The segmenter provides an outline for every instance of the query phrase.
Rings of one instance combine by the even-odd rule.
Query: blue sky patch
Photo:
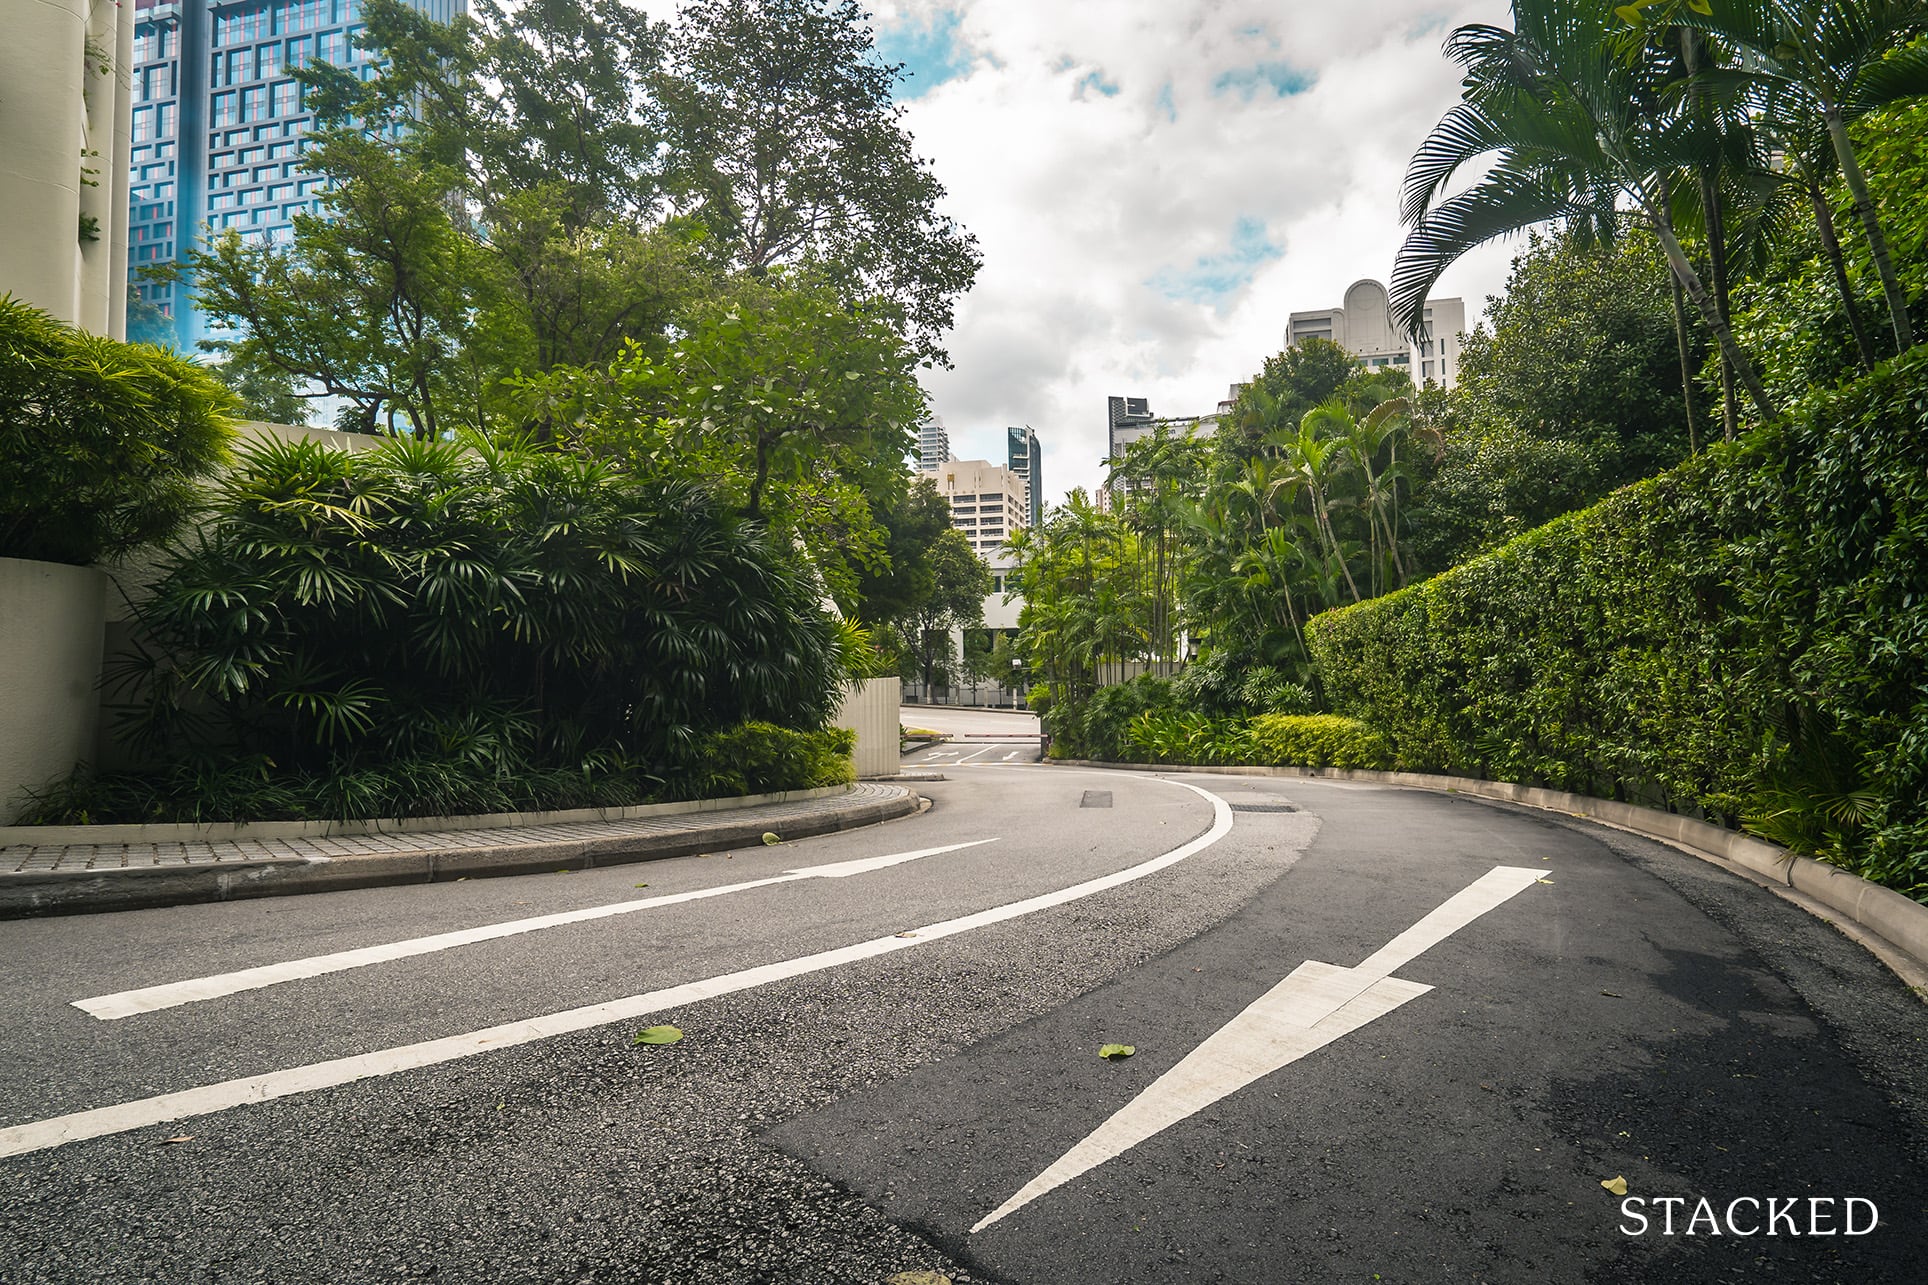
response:
[[[1145,283],[1170,299],[1201,303],[1219,303],[1250,283],[1262,265],[1281,256],[1284,251],[1269,238],[1264,220],[1243,216],[1233,227],[1229,248],[1224,252],[1200,257],[1190,269],[1182,271],[1165,270]]]
[[[1082,98],[1086,96],[1088,91],[1097,93],[1106,97],[1116,96],[1120,91],[1119,84],[1106,78],[1102,70],[1095,70],[1082,77],[1076,86],[1076,96]]]
[[[1161,86],[1155,100],[1155,106],[1164,113],[1168,122],[1175,123],[1178,118],[1172,83],[1168,81]]]
[[[1224,71],[1214,80],[1212,88],[1215,95],[1235,93],[1248,103],[1264,88],[1277,97],[1288,97],[1305,91],[1315,83],[1315,74],[1282,61],[1267,61],[1251,66]]]
[[[960,18],[956,10],[939,10],[927,20],[912,18],[879,27],[876,32],[875,43],[880,58],[887,64],[903,64],[903,77],[895,87],[894,96],[903,101],[919,98],[937,86],[967,74],[971,64],[970,52],[958,38]]]

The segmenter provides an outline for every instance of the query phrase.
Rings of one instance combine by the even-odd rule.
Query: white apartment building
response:
[[[1343,307],[1290,313],[1286,342],[1288,349],[1311,337],[1327,339],[1346,349],[1370,368],[1390,366],[1405,370],[1416,386],[1431,380],[1448,389],[1455,383],[1466,320],[1464,301],[1460,298],[1428,299],[1424,314],[1426,337],[1415,343],[1397,329],[1390,316],[1388,294],[1381,282],[1368,279],[1355,282],[1345,293]]]
[[[938,490],[951,504],[952,523],[970,542],[975,553],[995,567],[1006,561],[997,552],[1012,532],[1028,525],[1029,495],[1026,480],[1008,468],[982,460],[952,461],[920,470],[933,478]]]
[[[920,470],[930,471],[952,459],[950,438],[945,423],[941,417],[932,414],[919,425],[917,452]]]

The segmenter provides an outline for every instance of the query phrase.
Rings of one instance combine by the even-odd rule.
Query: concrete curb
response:
[[[760,843],[763,832],[775,830],[788,840],[852,829],[912,814],[923,804],[920,795],[898,786],[896,795],[780,817],[753,815],[664,832],[508,843],[485,847],[437,847],[434,832],[422,832],[420,845],[404,850],[313,859],[277,857],[212,864],[92,870],[0,873],[0,918],[109,911],[453,880],[460,878],[578,870],[680,856]],[[791,793],[787,802],[851,791],[852,786]],[[729,799],[724,815],[753,806]]]
[[[1395,785],[1515,803],[1596,821],[1670,843],[1715,864],[1738,866],[1769,883],[1786,888],[1856,924],[1910,960],[1919,974],[1928,971],[1928,906],[1848,872],[1716,825],[1649,808],[1547,789],[1444,775],[1322,768],[1123,764],[1081,760],[1046,760],[1070,765],[1140,771],[1332,779]]]
[[[21,846],[96,845],[323,838],[419,833],[638,819],[726,811],[769,804],[826,798],[849,791],[844,784],[809,789],[722,798],[604,808],[342,821],[291,821],[172,824],[118,824],[47,826],[0,826],[0,847]]]

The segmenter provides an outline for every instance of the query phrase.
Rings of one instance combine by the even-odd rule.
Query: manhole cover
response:
[[[1256,791],[1221,791],[1220,795],[1235,812],[1287,813],[1300,811],[1298,806],[1284,797]]]

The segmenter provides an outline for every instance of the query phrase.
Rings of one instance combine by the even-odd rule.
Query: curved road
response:
[[[6,924],[0,1160],[0,1281],[874,1281],[933,1269],[956,1282],[1191,1281],[1917,1281],[1928,1254],[1928,1063],[1923,1006],[1859,947],[1777,898],[1660,845],[1573,821],[1426,792],[1325,782],[1102,771],[949,758],[926,814],[864,831],[700,857],[581,872]],[[639,1046],[635,1033],[668,1023],[682,1042]],[[519,932],[464,941],[477,927],[514,922]]]

